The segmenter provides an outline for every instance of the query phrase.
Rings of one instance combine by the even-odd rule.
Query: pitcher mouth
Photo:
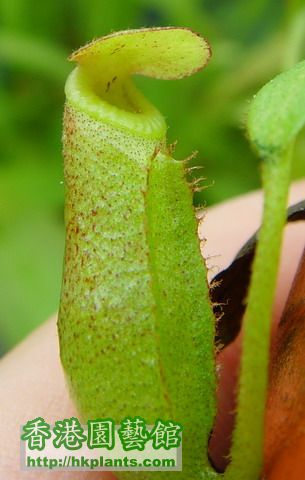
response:
[[[70,104],[88,115],[95,120],[112,125],[114,127],[126,130],[135,135],[152,138],[161,139],[166,135],[166,124],[162,115],[144,96],[134,85],[131,78],[120,79],[113,77],[111,81],[105,81],[97,79],[92,80],[87,73],[81,66],[77,66],[71,73],[66,81],[65,91],[67,99]]]
[[[98,121],[111,124],[117,128],[128,130],[130,134],[156,139],[164,138],[166,131],[166,124],[162,115],[137,89],[132,80],[133,75],[140,75],[167,80],[178,79],[191,75],[204,67],[207,63],[211,54],[208,43],[199,35],[187,28],[168,27],[164,28],[160,27],[118,32],[95,40],[76,51],[69,57],[70,61],[77,62],[78,66],[69,76],[66,85],[66,95],[69,102]]]

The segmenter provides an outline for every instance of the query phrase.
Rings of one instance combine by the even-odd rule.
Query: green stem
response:
[[[233,443],[231,451],[231,462],[224,476],[225,480],[257,480],[262,468],[263,456],[264,416],[268,376],[268,367],[270,340],[270,330],[273,302],[279,263],[282,235],[286,217],[286,208],[290,174],[292,150],[290,146],[280,157],[264,162],[263,167],[263,183],[265,187],[265,201],[263,219],[253,270],[253,274],[248,297],[248,306],[244,321],[243,341],[236,425],[233,437]]]

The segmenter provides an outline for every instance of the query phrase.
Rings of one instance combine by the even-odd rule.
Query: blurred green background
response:
[[[68,54],[91,39],[120,29],[171,25],[188,26],[204,35],[212,46],[213,56],[208,68],[199,74],[182,81],[165,82],[140,78],[136,82],[164,114],[170,127],[168,132],[169,142],[178,140],[175,158],[184,158],[195,150],[200,151],[195,163],[204,165],[203,175],[207,177],[206,184],[214,184],[195,198],[195,202],[209,205],[259,186],[259,173],[258,162],[248,145],[244,132],[244,121],[250,97],[270,78],[304,57],[305,1],[263,0],[248,2],[240,0],[46,0],[42,3],[32,0],[0,0],[0,170],[0,263],[1,269],[0,352],[4,353],[58,308],[64,243],[61,133],[65,78],[72,67],[66,60]],[[301,160],[305,152],[304,134],[297,142],[293,177],[299,177],[304,171]]]

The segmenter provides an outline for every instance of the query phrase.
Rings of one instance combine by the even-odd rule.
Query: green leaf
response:
[[[253,144],[262,158],[267,160],[282,154],[287,147],[294,139],[297,134],[303,126],[305,121],[305,91],[304,87],[305,79],[305,61],[302,61],[289,70],[281,74],[263,87],[257,96],[253,101],[249,114],[248,121],[248,128],[250,139]]]

